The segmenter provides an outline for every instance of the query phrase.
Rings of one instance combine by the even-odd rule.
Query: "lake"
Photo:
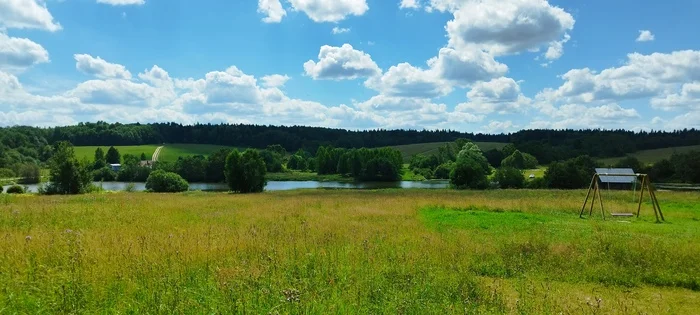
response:
[[[448,180],[434,180],[432,181],[410,181],[388,182],[331,182],[309,181],[270,181],[265,188],[266,191],[280,191],[302,189],[389,189],[394,188],[417,189],[441,189],[448,188],[449,184]],[[215,191],[228,191],[227,185],[222,183],[190,183],[190,190]],[[112,191],[124,191],[130,183],[124,182],[94,182],[95,185],[100,186],[105,190]],[[145,191],[145,183],[133,183],[134,187],[134,191]],[[28,187],[28,192],[37,192],[38,184],[25,185]],[[5,191],[9,186],[4,186]]]

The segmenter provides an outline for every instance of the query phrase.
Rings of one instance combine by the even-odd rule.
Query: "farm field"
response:
[[[114,146],[119,152],[122,157],[126,154],[130,154],[134,155],[139,156],[143,153],[145,153],[149,160],[159,145],[141,145],[139,146]],[[76,146],[74,148],[75,154],[78,159],[87,159],[91,161],[94,160],[95,151],[99,146]],[[101,146],[106,155],[106,153],[110,146]]]
[[[647,150],[638,151],[638,152],[630,154],[632,156],[636,158],[641,162],[647,164],[652,164],[664,159],[670,159],[673,153],[686,153],[692,151],[700,151],[700,145],[691,146],[673,147],[659,149]],[[616,157],[614,158],[608,158],[602,159],[599,161],[606,165],[612,165],[625,157]]]
[[[187,156],[202,155],[207,156],[213,152],[222,148],[232,148],[230,147],[217,145],[199,144],[165,144],[163,148],[160,153],[158,160],[168,162],[175,162],[179,157],[183,156]]]
[[[309,190],[245,195],[218,193],[154,194],[148,193],[109,193],[74,196],[1,196],[0,212],[0,309],[5,313],[315,313],[404,313],[419,314],[482,313],[547,314],[560,313],[593,314],[664,313],[691,314],[700,309],[700,197],[697,193],[657,192],[668,223],[656,224],[649,203],[642,209],[642,217],[622,221],[577,218],[586,191],[509,191],[395,190],[361,191]],[[620,212],[634,207],[627,192],[605,192],[606,208]]]
[[[404,161],[409,161],[412,156],[419,154],[430,155],[428,154],[436,153],[439,147],[452,142],[435,142],[433,143],[425,143],[394,146],[391,147],[399,150],[402,154]],[[507,143],[490,142],[475,142],[479,147],[483,151],[487,151],[493,149],[500,149],[504,147]]]

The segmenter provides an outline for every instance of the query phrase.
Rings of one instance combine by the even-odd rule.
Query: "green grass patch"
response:
[[[160,153],[158,160],[166,162],[175,162],[180,157],[200,155],[207,156],[216,151],[223,148],[233,148],[228,146],[215,145],[201,144],[166,144]]]
[[[390,147],[396,149],[400,151],[405,161],[409,161],[412,156],[419,154],[430,155],[438,152],[438,148],[452,142],[434,142],[432,143],[424,143],[404,145],[394,146]],[[487,151],[493,149],[501,149],[508,143],[488,142],[475,142],[479,147],[483,151]]]
[[[641,162],[645,164],[653,164],[661,160],[665,159],[669,159],[675,153],[686,153],[692,151],[700,151],[700,145],[696,145],[690,146],[673,147],[658,149],[648,150],[644,150],[629,154],[631,156],[635,157]],[[625,157],[615,157],[611,158],[600,159],[599,161],[605,165],[613,165]]]
[[[119,152],[122,157],[127,154],[139,156],[143,153],[150,159],[155,151],[159,145],[141,145],[137,146],[114,146]],[[86,159],[91,161],[95,159],[94,158],[95,151],[99,146],[76,146],[74,148],[77,159]],[[105,154],[108,150],[110,146],[101,146]]]

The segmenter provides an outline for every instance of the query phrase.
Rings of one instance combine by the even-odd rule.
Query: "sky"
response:
[[[0,125],[58,126],[97,121],[118,122],[238,123],[317,126],[353,129],[448,129],[469,132],[498,133],[529,129],[595,128],[641,130],[671,130],[700,127],[700,18],[700,0],[643,1],[615,0],[225,0],[0,0]]]

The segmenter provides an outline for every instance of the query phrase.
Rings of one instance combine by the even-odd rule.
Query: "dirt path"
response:
[[[158,161],[158,158],[162,148],[164,147],[162,146],[160,146],[156,148],[155,152],[154,152],[152,157],[152,161]]]

